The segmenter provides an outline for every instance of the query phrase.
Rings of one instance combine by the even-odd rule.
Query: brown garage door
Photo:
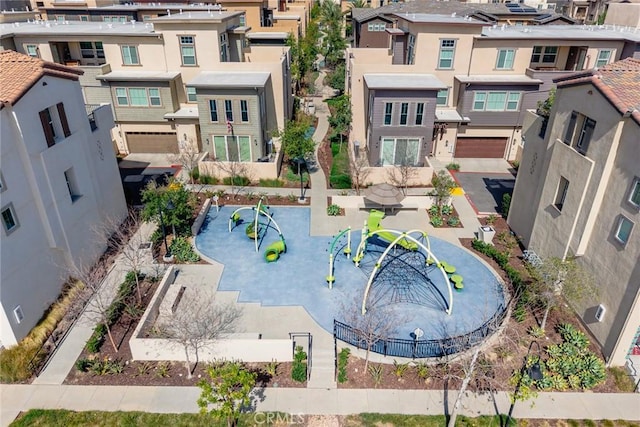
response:
[[[468,137],[463,138],[458,136],[457,140],[455,153],[455,157],[462,158],[500,158],[504,157],[505,149],[508,139],[503,137],[481,137],[472,138]]]
[[[126,136],[129,150],[130,153],[178,153],[179,151],[176,133],[171,133],[159,132],[155,133],[151,132],[126,132]]]

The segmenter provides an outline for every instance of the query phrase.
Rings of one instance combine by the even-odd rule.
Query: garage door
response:
[[[159,132],[155,133],[151,132],[126,132],[127,143],[130,153],[178,153],[179,151],[177,137],[175,133],[171,133]]]
[[[509,138],[499,137],[468,138],[458,137],[457,140],[455,153],[455,157],[462,158],[500,158],[504,157],[505,149],[508,139]]]

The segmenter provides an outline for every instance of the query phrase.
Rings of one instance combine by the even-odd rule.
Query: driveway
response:
[[[458,172],[453,175],[461,187],[462,187],[475,210],[479,214],[490,214],[501,213],[502,201],[503,194],[508,193],[512,193],[515,183],[515,176],[509,173],[462,172]]]

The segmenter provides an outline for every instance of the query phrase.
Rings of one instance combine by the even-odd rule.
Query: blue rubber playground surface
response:
[[[254,241],[248,238],[245,232],[248,223],[254,221],[254,210],[239,211],[242,221],[229,233],[229,217],[239,207],[225,206],[218,211],[211,209],[195,241],[198,250],[208,257],[225,265],[218,289],[222,291],[239,291],[238,303],[259,303],[263,306],[302,306],[321,327],[332,334],[334,318],[344,322],[344,313],[360,309],[366,285],[375,263],[388,244],[381,240],[370,239],[360,269],[343,253],[347,245],[347,234],[336,241],[333,289],[329,289],[326,279],[329,273],[329,249],[333,239],[329,237],[310,237],[310,209],[300,207],[271,207],[271,216],[282,232],[288,250],[275,262],[266,262],[264,249],[281,239],[273,223],[264,231],[257,253]],[[449,297],[448,285],[439,269],[427,265],[425,251],[406,251],[401,248],[391,249],[375,278],[368,297],[368,302],[394,311],[403,322],[396,332],[396,338],[410,339],[410,333],[419,327],[425,332],[424,339],[436,339],[465,334],[479,328],[498,311],[505,300],[501,284],[488,267],[464,249],[429,235],[430,249],[436,257],[454,266],[457,274],[464,277],[464,288],[461,292],[453,291],[452,313],[448,315],[445,311]],[[351,230],[351,251],[355,254],[361,235],[361,230]],[[262,216],[259,222],[268,223],[268,219]],[[282,319],[286,322],[296,319]]]

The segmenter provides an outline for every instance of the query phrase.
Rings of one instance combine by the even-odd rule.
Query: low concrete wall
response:
[[[395,208],[398,209],[409,209],[413,208],[422,209],[427,209],[433,205],[433,198],[429,196],[408,196],[401,202],[402,208]],[[364,206],[364,196],[331,196],[332,203],[346,209],[358,209]]]
[[[204,204],[194,222],[191,229],[193,237],[197,235],[206,217],[211,206],[211,199],[206,199]]]
[[[278,177],[280,171],[283,158],[283,154],[282,150],[277,150],[274,160],[269,162],[247,162],[239,163],[240,166],[246,168],[246,172],[241,173],[246,176],[253,182],[257,182],[261,179],[274,179]],[[220,162],[209,160],[201,160],[198,164],[198,168],[201,175],[207,175],[214,176],[220,179],[231,176],[228,172],[224,170],[225,162]]]
[[[408,186],[418,186],[425,187],[430,185],[434,171],[434,170],[427,157],[424,157],[424,167],[414,167],[415,174],[407,183]],[[371,167],[367,168],[369,172],[366,181],[367,183],[376,184],[390,182],[389,178],[389,174],[394,172],[394,169],[399,169],[392,166],[385,166],[383,167]],[[396,177],[399,177],[399,171],[395,170]]]
[[[223,359],[234,360],[241,360],[247,362],[268,362],[275,360],[282,362],[293,361],[292,341],[288,339],[260,339],[260,335],[256,332],[250,333],[231,334],[227,337],[203,346],[198,352],[199,360],[205,362]],[[154,325],[159,315],[159,308],[170,286],[174,284],[179,267],[171,266],[165,273],[150,303],[133,333],[129,343],[133,360],[162,361],[185,361],[184,348],[174,340],[155,338],[145,338],[142,333]],[[191,360],[195,361],[195,355],[191,350],[190,355]]]

